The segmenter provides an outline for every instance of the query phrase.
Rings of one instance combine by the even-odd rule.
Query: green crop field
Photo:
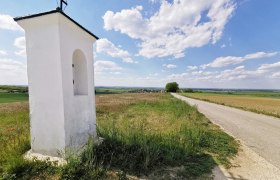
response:
[[[3,103],[20,102],[29,100],[28,99],[28,88],[23,86],[1,86],[0,84],[0,104]]]
[[[70,156],[67,158],[68,164],[63,167],[54,167],[50,163],[46,163],[35,160],[31,162],[23,160],[22,154],[30,148],[29,127],[28,103],[24,102],[0,104],[0,179],[118,179],[137,179],[137,177],[156,179],[168,179],[172,178],[183,179],[192,179],[194,178],[211,179],[211,170],[218,164],[222,164],[226,166],[230,166],[229,159],[237,153],[238,143],[231,137],[219,129],[219,127],[214,125],[194,107],[189,106],[185,103],[174,98],[170,94],[152,93],[139,94],[133,93],[131,94],[97,95],[96,99],[97,107],[97,113],[98,135],[104,138],[103,143],[97,146],[90,142],[80,156]]]
[[[28,99],[28,94],[26,93],[0,93],[0,103],[7,103],[16,102],[27,101]]]
[[[280,92],[278,91],[248,91],[226,92],[207,92],[203,91],[205,92],[183,93],[182,94],[182,95],[193,98],[207,101],[238,108],[254,112],[273,116],[278,117],[280,117]]]

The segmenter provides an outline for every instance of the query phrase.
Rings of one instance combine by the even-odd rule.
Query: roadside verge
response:
[[[242,139],[235,136],[239,132],[232,133],[226,129],[230,128],[224,128],[225,123],[221,118],[217,123],[216,118],[214,122],[211,116],[209,116],[207,110],[212,112],[216,108],[209,109],[204,107],[202,111],[198,104],[198,109],[202,113],[211,121],[215,124],[221,127],[225,132],[229,134],[233,137],[240,141],[241,144],[239,154],[235,158],[231,160],[232,166],[229,170],[222,167],[215,169],[213,173],[217,175],[215,179],[224,179],[220,176],[217,176],[221,173],[220,170],[222,171],[225,177],[223,178],[232,179],[279,179],[280,175],[280,170],[265,159],[259,155],[252,149],[245,145],[245,143]],[[175,97],[184,101],[191,105],[196,105],[196,103],[191,102],[191,103],[187,100],[188,98],[181,96],[177,94],[170,93]],[[241,126],[236,126],[235,131],[240,130],[244,131],[244,127]],[[225,117],[230,116],[222,111],[218,113],[224,115],[219,117]],[[234,118],[234,120],[240,119],[240,116]],[[274,156],[278,157],[276,153]],[[254,131],[258,131],[255,128]],[[257,143],[259,141],[253,141]],[[271,155],[273,158],[273,153]]]

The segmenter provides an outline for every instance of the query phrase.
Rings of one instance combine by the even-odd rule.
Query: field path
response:
[[[254,152],[262,158],[263,160],[268,162],[267,167],[270,163],[272,168],[274,168],[271,173],[275,172],[278,176],[280,171],[280,119],[264,115],[254,113],[238,109],[216,104],[194,99],[185,97],[177,94],[172,93],[173,96],[184,101],[185,101],[191,105],[197,105],[199,111],[202,113],[214,123],[222,127],[225,131],[241,141],[241,143],[245,145],[246,152],[250,151]],[[259,162],[256,159],[255,163]]]

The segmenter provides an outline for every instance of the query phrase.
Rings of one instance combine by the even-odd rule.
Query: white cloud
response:
[[[164,64],[161,66],[168,68],[169,69],[173,69],[177,67],[176,65],[172,64]]]
[[[98,53],[105,53],[113,57],[120,57],[118,58],[128,57],[129,55],[129,53],[128,52],[118,48],[119,47],[116,47],[113,43],[106,39],[99,39],[97,42],[96,49]]]
[[[104,21],[104,29],[107,30],[113,30],[119,31],[128,35],[133,38],[137,38],[141,37],[141,34],[144,34],[148,32],[142,31],[147,29],[147,27],[142,27],[146,25],[145,21],[143,18],[141,13],[139,12],[144,8],[141,6],[134,7],[136,8],[122,10],[121,12],[115,13],[111,11],[107,11],[103,17]]]
[[[201,65],[200,67],[203,69],[207,68],[208,67],[216,68],[239,64],[247,60],[255,59],[259,59],[263,58],[272,57],[278,54],[278,52],[255,52],[257,53],[248,54],[242,57],[234,56],[219,57],[215,59],[215,60],[208,64]]]
[[[280,61],[272,64],[262,64],[258,69],[258,70],[262,70],[267,71],[276,70],[280,71]]]
[[[280,78],[280,72],[275,72],[277,73],[273,73],[271,77],[274,78]]]
[[[201,71],[195,71],[190,73],[193,75],[200,75],[207,76],[219,73],[217,71],[213,72],[209,71],[205,71],[199,70]]]
[[[15,54],[19,56],[26,57],[26,50],[25,49],[21,49],[21,50],[15,52]]]
[[[210,88],[264,88],[262,87],[271,88],[280,88],[279,80],[280,76],[278,65],[278,63],[273,63],[271,64],[263,64],[258,68],[252,69],[248,69],[244,66],[239,66],[235,68],[223,70],[211,71],[199,70],[195,71],[172,74],[164,76],[161,73],[160,75],[151,73],[147,76],[140,77],[130,76],[110,76],[112,77],[101,76],[96,81],[98,85],[103,85],[132,86],[146,86],[157,87],[155,86],[163,87],[167,82],[176,81],[182,87]],[[259,70],[263,68],[267,70]]]
[[[138,61],[134,61],[131,57],[125,57],[124,59],[123,57],[123,62],[128,63],[133,63],[138,64]]]
[[[149,0],[150,3],[155,4],[161,2],[163,0]]]
[[[225,48],[226,46],[226,44],[222,44],[221,47],[221,48]]]
[[[187,66],[187,70],[190,71],[198,69],[198,67],[196,66]]]
[[[16,47],[21,48],[25,48],[26,46],[25,37],[19,37],[15,39],[14,44]]]
[[[14,46],[15,46],[21,50],[16,51],[15,54],[23,57],[26,57],[26,44],[25,37],[19,37],[17,38],[16,38],[14,42]]]
[[[151,73],[153,74],[149,74],[149,76],[158,76],[160,74],[156,73]]]
[[[183,53],[178,53],[174,55],[174,58],[178,59],[181,58],[185,57],[185,54]]]
[[[110,61],[99,60],[94,63],[95,72],[111,71],[118,71],[122,70],[122,67],[118,66],[115,62],[111,61]]]
[[[186,1],[174,0],[174,2],[169,3],[168,1],[164,0],[161,3],[159,11],[149,18],[144,18],[141,13],[143,7],[139,6],[129,9],[125,9],[119,12],[107,11],[103,17],[105,30],[115,30],[127,35],[132,38],[141,40],[139,54],[147,58],[173,56],[176,58],[180,58],[184,56],[184,52],[187,48],[196,47],[201,47],[209,43],[215,43],[220,39],[226,24],[232,15],[235,9],[235,5],[233,0],[210,0],[206,1],[202,0],[190,0]]]
[[[249,70],[244,67],[246,66],[239,66],[235,68],[231,69],[228,69],[220,71],[205,71],[203,70],[195,71],[188,73],[185,72],[180,74],[173,74],[168,76],[167,79],[184,82],[185,81],[191,81],[192,83],[197,82],[201,83],[206,82],[212,87],[214,86],[210,84],[212,83],[224,83],[228,85],[234,82],[247,82],[252,83],[258,81],[265,81],[270,78],[273,79],[279,78],[280,76],[279,69],[280,71],[280,62],[276,62],[278,63],[268,64],[264,64],[254,70]],[[250,86],[249,85],[248,83],[246,87]]]
[[[167,77],[168,80],[180,80],[185,79],[189,77],[189,74],[187,73],[183,73],[179,74],[172,74],[168,76]]]
[[[120,75],[122,73],[120,72],[116,71],[118,72],[110,72],[110,74],[116,75]]]
[[[10,30],[15,31],[23,31],[23,29],[12,19],[14,18],[9,15],[4,14],[0,14],[0,29]]]
[[[105,38],[101,39],[100,39],[97,41],[96,48],[97,53],[104,53],[110,55],[112,57],[118,58],[122,58],[123,60],[123,62],[130,63],[135,63],[131,57],[131,56],[128,51],[123,50],[119,48],[120,46],[119,47],[115,46],[112,42]]]
[[[269,52],[271,53],[267,52],[257,52],[255,53],[249,54],[244,57],[246,60],[249,59],[258,59],[263,58],[272,57],[278,54],[278,52]]]
[[[8,54],[7,53],[5,50],[0,50],[0,56],[4,56]]]
[[[27,65],[21,62],[15,61],[11,59],[0,59],[0,75],[1,73],[0,80],[0,84],[5,85],[26,85],[27,83]]]

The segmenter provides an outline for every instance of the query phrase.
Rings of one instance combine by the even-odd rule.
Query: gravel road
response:
[[[277,168],[279,171],[280,167],[280,119],[268,116],[245,111],[238,109],[216,104],[184,97],[177,94],[172,93],[173,96],[177,98],[185,101],[191,105],[197,105],[199,111],[209,118],[213,123],[217,124],[222,127],[225,131],[241,141],[249,148],[257,154]]]

